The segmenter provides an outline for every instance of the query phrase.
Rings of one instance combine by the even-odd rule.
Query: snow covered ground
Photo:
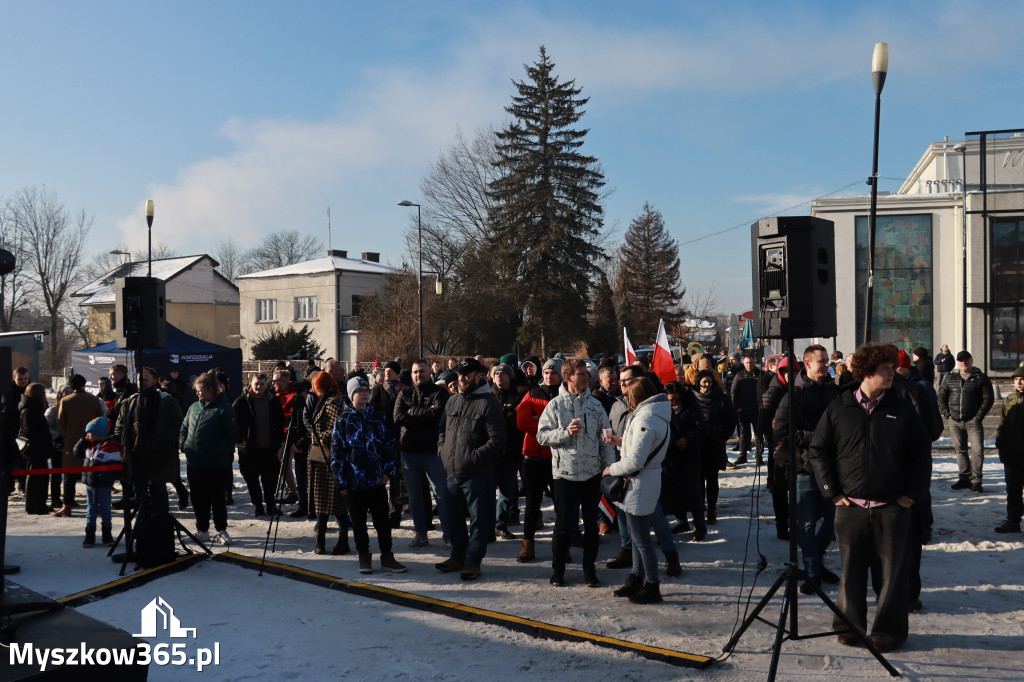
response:
[[[158,595],[171,605],[183,626],[198,628],[188,647],[220,647],[220,664],[197,673],[170,666],[150,666],[150,680],[212,679],[245,680],[304,678],[385,679],[498,679],[555,678],[562,680],[759,679],[767,675],[775,629],[756,623],[744,635],[733,654],[704,671],[681,668],[589,644],[542,640],[491,625],[471,623],[257,572],[207,560],[178,573],[85,606],[80,611],[132,633],[140,631],[140,610]],[[547,506],[535,564],[517,564],[518,540],[490,544],[481,579],[469,583],[435,572],[432,564],[446,557],[439,533],[431,533],[431,547],[409,551],[411,520],[394,534],[398,559],[409,567],[409,573],[359,575],[355,556],[314,556],[312,522],[283,519],[272,560],[355,581],[366,582],[650,645],[716,657],[730,637],[754,577],[758,545],[770,564],[753,588],[753,604],[774,580],[788,554],[788,545],[776,539],[768,496],[760,498],[760,532],[750,523],[754,469],[749,466],[723,473],[719,520],[705,543],[692,542],[690,533],[676,536],[684,571],[681,578],[662,578],[663,605],[636,606],[610,595],[627,573],[600,568],[618,549],[617,535],[603,536],[598,574],[605,586],[593,590],[583,586],[578,564],[570,564],[565,588],[548,585],[552,512]],[[955,476],[955,460],[947,445],[935,450],[933,544],[926,546],[923,559],[924,610],[911,616],[911,640],[887,658],[909,679],[1021,679],[1024,662],[1024,619],[1023,536],[993,533],[1005,510],[1002,468],[993,452],[987,453],[985,495],[948,489]],[[13,580],[54,599],[116,579],[117,569],[101,547],[80,548],[85,512],[80,506],[72,518],[26,516],[17,495],[10,502],[7,561],[23,567]],[[888,673],[864,650],[844,647],[829,637],[783,643],[779,679],[888,679]],[[233,552],[260,556],[268,524],[253,517],[244,484],[236,472],[236,506],[229,509],[229,529],[236,542]],[[799,597],[801,635],[827,630],[831,615],[816,597]],[[776,598],[765,614],[776,620],[782,599]],[[825,563],[838,569],[838,554],[833,547]],[[192,514],[184,511],[177,518],[192,529]]]

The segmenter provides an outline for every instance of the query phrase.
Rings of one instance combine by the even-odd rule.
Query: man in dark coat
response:
[[[759,380],[761,372],[756,366],[754,356],[748,353],[742,357],[742,367],[734,372],[731,384],[730,395],[737,414],[737,424],[739,440],[738,446],[740,455],[734,462],[730,463],[729,468],[733,468],[746,462],[751,443],[751,428],[757,428],[759,408]]]
[[[1016,368],[1013,374],[1014,392],[1003,400],[1000,423],[997,431],[996,444],[1000,459],[1004,466],[1007,496],[1007,519],[994,530],[999,533],[1020,533],[1022,516],[1024,516],[1024,442],[1024,365]]]
[[[484,367],[477,359],[469,357],[458,363],[458,392],[448,400],[439,429],[438,449],[446,474],[446,506],[448,518],[448,530],[452,544],[450,558],[434,566],[441,572],[460,571],[462,580],[476,580],[480,574],[480,564],[485,555],[490,532],[494,526],[495,498],[494,472],[495,462],[504,450],[506,436],[501,407],[484,380]],[[467,512],[470,520],[468,532],[466,525]]]
[[[501,406],[505,425],[506,441],[503,451],[496,461],[496,483],[498,496],[496,510],[495,536],[508,540],[517,538],[508,528],[513,525],[519,520],[519,510],[518,477],[523,457],[522,450],[524,434],[517,428],[517,409],[522,397],[515,383],[515,370],[509,364],[500,364],[494,370],[494,383],[490,390]]]
[[[788,459],[791,435],[796,457],[796,498],[799,539],[804,568],[808,576],[807,581],[800,589],[803,594],[813,594],[821,582],[836,583],[840,578],[824,566],[823,558],[834,537],[833,526],[836,506],[819,493],[807,455],[808,446],[820,419],[829,405],[839,397],[839,389],[829,373],[827,351],[823,346],[815,344],[806,348],[803,355],[804,367],[795,379],[793,389],[794,420],[791,427],[788,394],[783,395],[774,419],[775,458]]]
[[[852,646],[861,641],[858,635],[867,629],[867,583],[870,566],[876,561],[881,567],[881,583],[871,634],[876,651],[885,652],[901,647],[908,636],[907,564],[911,516],[910,507],[925,496],[929,483],[928,433],[912,405],[891,390],[897,360],[894,346],[867,343],[854,354],[852,371],[860,383],[857,389],[843,391],[827,408],[814,433],[808,455],[821,494],[835,505],[835,533],[843,566],[837,605],[859,632],[839,634],[839,643]],[[839,630],[846,630],[843,620],[836,616],[832,625]]]
[[[398,394],[407,387],[399,381],[401,366],[397,361],[389,361],[384,365],[383,376],[383,381],[376,383],[371,390],[370,404],[376,410],[384,415],[387,425],[392,431],[396,438],[397,444],[398,431],[394,421],[394,409]],[[401,523],[402,507],[399,478],[401,453],[401,445],[396,451],[396,474],[389,484],[389,517],[392,530],[399,528]]]
[[[429,545],[427,532],[431,524],[431,509],[430,490],[437,500],[443,538],[448,538],[444,499],[446,483],[444,468],[437,454],[438,426],[448,399],[448,391],[430,381],[429,371],[424,360],[416,360],[411,366],[412,386],[404,389],[399,393],[394,404],[393,421],[400,430],[400,442],[403,476],[407,487],[414,528],[414,537],[409,548],[418,549]]]
[[[990,379],[979,369],[973,366],[973,357],[964,349],[957,354],[958,371],[950,373],[938,391],[938,401],[941,414],[947,419],[959,470],[959,480],[952,486],[953,490],[970,488],[973,493],[979,494],[983,493],[982,476],[984,449],[984,433],[983,420],[994,404],[994,393]]]
[[[942,388],[949,375],[955,367],[955,362],[954,357],[947,344],[943,344],[940,351],[935,357],[933,363],[939,376],[939,388]]]

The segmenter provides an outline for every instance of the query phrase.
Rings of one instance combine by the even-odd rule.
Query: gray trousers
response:
[[[982,469],[984,453],[984,428],[980,421],[970,420],[961,423],[950,418],[949,427],[957,460],[960,480],[969,480],[972,484],[982,484]]]

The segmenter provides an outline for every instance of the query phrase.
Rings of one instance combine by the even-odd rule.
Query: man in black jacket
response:
[[[911,516],[910,507],[925,496],[929,483],[928,433],[912,405],[891,391],[897,360],[894,346],[867,343],[854,354],[852,371],[860,387],[842,392],[839,399],[828,406],[815,431],[808,454],[821,494],[836,505],[835,529],[842,565],[842,577],[837,605],[859,630],[867,630],[867,583],[870,566],[877,561],[881,569],[881,584],[871,634],[876,649],[882,653],[902,646],[908,636],[907,563]],[[839,634],[840,643],[853,646],[860,640],[854,634]],[[834,618],[833,627],[845,630],[841,619]]]
[[[735,372],[731,385],[731,398],[737,414],[737,424],[739,440],[738,444],[740,455],[734,462],[729,463],[729,468],[734,468],[746,462],[751,443],[751,428],[758,428],[759,398],[758,394],[760,371],[756,366],[754,356],[748,353],[742,356],[742,368]]]
[[[441,572],[461,571],[462,580],[476,580],[480,574],[480,563],[486,553],[489,535],[494,526],[495,498],[494,471],[495,460],[503,453],[506,437],[501,407],[484,380],[484,366],[477,360],[469,356],[458,364],[458,392],[448,400],[439,427],[438,451],[447,474],[445,500],[451,549],[450,559],[434,565]],[[465,519],[467,511],[470,519],[468,532]]]
[[[833,526],[836,506],[823,497],[817,487],[811,466],[807,459],[807,450],[820,418],[830,404],[839,397],[839,389],[829,374],[827,350],[822,346],[815,344],[806,348],[803,355],[804,368],[796,377],[793,388],[794,422],[795,428],[790,428],[788,394],[783,395],[774,419],[775,461],[788,460],[790,433],[793,437],[796,457],[796,498],[799,539],[804,568],[809,578],[800,589],[803,594],[813,594],[821,582],[838,583],[839,577],[823,566],[823,558],[834,537]]]
[[[950,373],[938,391],[938,404],[943,417],[947,418],[959,469],[959,481],[952,486],[953,490],[970,488],[973,493],[979,494],[983,492],[982,481],[982,470],[984,451],[984,435],[983,420],[993,405],[994,395],[991,381],[981,370],[973,366],[973,358],[967,350],[958,352],[956,359],[959,371]],[[968,457],[968,442],[970,450]]]
[[[416,360],[411,367],[413,386],[403,389],[396,398],[393,411],[394,423],[400,430],[403,476],[406,483],[413,520],[414,536],[409,548],[416,549],[428,546],[427,532],[431,524],[431,505],[427,485],[433,493],[437,503],[443,538],[448,539],[446,512],[444,502],[444,492],[446,485],[445,471],[437,452],[438,426],[443,415],[449,392],[430,381],[431,375],[425,360]]]
[[[939,377],[939,388],[941,389],[954,367],[954,358],[947,344],[943,344],[940,351],[935,357],[933,362]]]
[[[496,462],[496,484],[498,493],[496,511],[495,535],[507,540],[516,539],[507,526],[517,523],[519,515],[518,479],[523,457],[522,450],[524,434],[517,428],[517,408],[522,399],[515,382],[515,371],[509,364],[499,364],[494,369],[494,383],[490,390],[501,406],[505,425],[506,441],[504,449]]]

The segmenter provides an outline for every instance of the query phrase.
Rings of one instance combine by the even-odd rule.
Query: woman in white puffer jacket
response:
[[[667,452],[670,435],[671,403],[666,395],[659,393],[653,382],[647,376],[632,380],[625,388],[625,397],[632,411],[621,439],[613,436],[608,440],[620,448],[620,459],[605,469],[602,475],[631,476],[624,501],[615,504],[625,513],[632,543],[633,567],[624,585],[613,593],[618,597],[628,597],[631,602],[640,604],[661,602],[657,559],[652,542],[649,517],[658,504],[661,488],[661,464]]]

